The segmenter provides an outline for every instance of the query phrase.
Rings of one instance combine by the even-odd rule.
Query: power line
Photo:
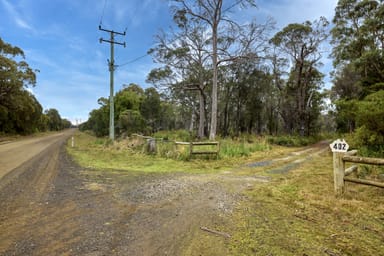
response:
[[[100,20],[100,25],[102,25],[102,21],[104,16],[105,11],[107,2],[107,0],[105,0],[104,3],[104,4],[101,17]]]
[[[129,61],[119,65],[116,65],[116,67],[121,67],[135,62],[139,60],[144,58],[150,54],[147,53],[143,55]]]
[[[145,53],[147,54],[142,55],[131,60],[122,64],[118,65],[115,66],[118,67],[119,67],[127,65],[133,63],[146,57],[150,55],[150,53]],[[185,37],[183,36],[185,35],[181,34],[177,36],[168,42],[169,44],[173,44],[174,43],[178,40]]]

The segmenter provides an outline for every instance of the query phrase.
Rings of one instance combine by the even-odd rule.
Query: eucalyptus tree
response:
[[[287,95],[286,102],[288,108],[286,113],[284,114],[286,122],[289,120],[295,122],[290,124],[288,128],[303,135],[308,132],[307,126],[308,117],[312,104],[313,96],[322,84],[321,80],[322,76],[316,68],[320,65],[320,61],[322,57],[320,48],[322,43],[327,39],[328,35],[327,30],[329,23],[325,18],[321,17],[320,19],[313,22],[307,21],[301,24],[296,23],[288,25],[275,35],[271,40],[272,43],[290,58],[292,67],[290,73],[289,81],[286,92]]]
[[[151,87],[145,90],[143,100],[140,106],[140,112],[146,122],[146,124],[150,129],[152,133],[160,128],[161,106],[161,102],[160,95],[155,88]]]
[[[58,131],[62,129],[62,119],[57,109],[51,108],[52,109],[45,110],[45,114],[48,118],[48,126],[50,131]]]
[[[20,92],[14,93],[10,96],[11,103],[6,108],[0,107],[0,131],[8,133],[26,134],[30,134],[39,131],[40,126],[40,122],[43,115],[42,112],[42,107],[33,94],[26,90],[21,90]]]
[[[358,78],[349,87],[354,88],[360,93],[354,98],[360,100],[369,94],[384,88],[384,58],[383,54],[384,46],[384,31],[383,27],[384,21],[384,4],[382,1],[368,0],[361,1],[355,0],[344,0],[338,2],[333,22],[335,26],[332,30],[332,37],[334,64],[337,70],[335,74],[335,80],[339,83],[335,83],[335,91],[341,99],[350,95],[338,94],[342,92],[339,87],[340,84],[346,84],[340,81],[346,79],[350,81],[348,77],[343,76],[346,69],[348,73],[356,73],[352,76]]]
[[[384,32],[383,28],[384,16],[384,5],[383,1],[371,0],[339,0],[335,11],[335,15],[333,19],[334,26],[332,29],[332,42],[334,46],[332,53],[334,60],[335,67],[342,67],[346,64],[353,62],[357,63],[362,62],[366,65],[371,64],[366,62],[371,54],[378,54],[377,50],[384,50]],[[383,78],[382,73],[384,71],[377,69],[376,71],[380,73],[381,78]],[[379,63],[371,63],[373,68]]]
[[[285,117],[284,113],[284,109],[282,105],[286,98],[285,91],[285,87],[289,74],[287,71],[289,70],[289,60],[274,46],[270,51],[267,58],[267,63],[271,77],[271,86],[269,94],[267,96],[267,110],[268,126],[268,130],[270,134],[277,134],[280,130],[282,123],[281,119]]]
[[[372,145],[372,141],[378,141],[382,140],[383,134],[379,127],[375,132],[372,126],[366,125],[361,120],[368,121],[368,117],[377,116],[380,111],[374,111],[371,116],[367,109],[378,107],[382,104],[379,100],[384,89],[384,31],[383,27],[384,21],[384,5],[383,1],[373,0],[339,0],[335,11],[335,15],[333,19],[334,26],[332,30],[332,39],[334,63],[336,70],[334,74],[333,99],[336,106],[336,119],[338,123],[338,127],[340,131],[353,131],[358,128],[359,137],[361,141]],[[373,122],[382,128],[384,122],[379,118]],[[367,136],[363,136],[363,130],[366,131]]]
[[[109,100],[106,98],[102,97],[98,99],[98,104],[101,106],[97,109],[90,111],[88,121],[80,125],[80,130],[91,130],[96,136],[100,137],[108,135],[109,131]]]
[[[41,120],[42,112],[42,108],[40,104],[32,94],[26,90],[29,87],[34,87],[36,84],[36,70],[31,69],[25,60],[25,56],[23,50],[17,47],[5,42],[0,37],[0,132],[13,133],[31,133],[36,131],[40,127],[39,120]]]
[[[210,96],[211,106],[209,132],[209,138],[214,139],[217,132],[218,108],[218,73],[219,65],[237,60],[240,58],[253,58],[257,55],[255,49],[258,47],[265,46],[265,31],[271,27],[270,21],[262,25],[258,25],[254,20],[243,22],[243,24],[238,23],[229,15],[235,7],[255,7],[254,0],[240,0],[233,2],[218,0],[200,0],[196,1],[184,0],[173,0],[173,4],[174,19],[182,30],[189,27],[195,28],[199,28],[202,41],[199,48],[204,57],[204,61],[199,63],[200,67],[203,65],[204,69],[211,72],[211,82],[198,83],[200,87],[210,85],[211,97]],[[203,115],[200,111],[200,119]],[[192,54],[190,51],[186,54]],[[162,71],[168,70],[164,68]]]
[[[30,68],[28,64],[25,60],[25,56],[23,50],[18,47],[12,45],[5,42],[0,38],[0,67],[1,65],[0,74],[0,101],[2,104],[7,103],[10,99],[10,95],[19,91],[26,87],[36,85],[36,75],[34,70]]]
[[[124,133],[128,135],[135,132],[142,132],[146,133],[146,124],[144,119],[141,113],[141,107],[146,97],[144,91],[139,85],[132,83],[128,85],[123,85],[123,89],[117,92],[115,98],[115,118],[117,122],[117,130],[120,134]]]
[[[367,0],[362,1],[352,0],[344,0],[338,2],[335,15],[333,21],[335,25],[332,31],[332,42],[334,47],[332,52],[335,67],[339,70],[347,69],[356,73],[360,77],[354,85],[361,87],[362,93],[358,95],[360,99],[371,93],[384,88],[384,58],[383,54],[384,46],[384,31],[383,27],[384,21],[384,5],[383,1]],[[342,78],[337,73],[336,78]],[[339,71],[340,75],[344,71]],[[344,95],[339,96],[344,98]]]
[[[144,94],[144,90],[138,85],[132,83],[128,85],[123,85],[122,89],[116,93],[115,98],[115,118],[118,119],[120,114],[124,111],[128,109],[133,109],[131,110],[139,111],[142,103],[145,96]]]
[[[184,19],[179,19],[181,18],[175,15],[174,20],[179,29],[178,33],[173,31],[170,35],[163,33],[157,35],[157,47],[150,50],[156,61],[165,65],[161,68],[153,69],[148,76],[147,81],[159,86],[157,87],[165,86],[172,95],[186,96],[185,100],[190,101],[190,106],[194,105],[193,103],[194,93],[198,92],[199,104],[199,120],[198,137],[205,137],[204,129],[206,122],[206,107],[207,97],[206,93],[207,83],[206,84],[208,71],[205,69],[208,64],[209,56],[206,49],[209,42],[203,27],[198,23],[192,24],[186,23]],[[189,91],[187,93],[179,91]],[[194,114],[194,108],[192,107],[192,111]]]
[[[238,135],[245,132],[250,133],[262,133],[268,125],[267,110],[269,96],[272,92],[273,87],[271,86],[272,78],[267,67],[261,62],[242,60],[232,64],[225,68],[221,75],[224,79],[220,92],[221,98],[219,105],[222,110],[220,114],[221,117],[219,121],[221,133],[225,136],[230,135]]]

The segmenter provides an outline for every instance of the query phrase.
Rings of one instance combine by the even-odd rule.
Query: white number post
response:
[[[348,151],[349,147],[348,143],[343,139],[343,140],[338,139],[336,140],[330,144],[330,147],[333,153],[333,157],[334,179],[334,188],[337,195],[341,195],[344,191],[344,172],[345,168],[344,163],[342,160],[343,155]]]
[[[336,140],[330,144],[330,149],[331,147],[332,152],[340,152],[344,153],[348,151],[349,147],[349,146],[345,140],[344,139],[342,140],[338,139]]]

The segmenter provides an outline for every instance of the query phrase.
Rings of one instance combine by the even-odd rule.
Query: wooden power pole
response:
[[[105,42],[110,43],[110,60],[108,61],[110,74],[110,95],[109,99],[110,103],[110,110],[109,131],[109,136],[112,141],[114,141],[115,136],[114,131],[114,72],[115,68],[114,61],[114,44],[123,45],[125,48],[126,44],[125,43],[117,42],[114,39],[115,34],[125,36],[126,32],[122,33],[111,30],[103,29],[100,24],[99,26],[99,30],[110,33],[110,40],[106,40],[102,38],[100,38],[100,43]]]

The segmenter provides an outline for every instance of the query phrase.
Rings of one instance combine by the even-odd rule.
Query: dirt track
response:
[[[111,255],[230,255],[230,250],[227,245],[227,237],[202,231],[201,226],[226,233],[223,227],[231,227],[230,217],[237,204],[241,199],[240,192],[248,186],[268,181],[262,177],[238,177],[230,172],[224,174],[206,175],[168,174],[157,175],[149,174],[145,175],[118,171],[105,173],[78,167],[65,153],[64,143],[68,133],[55,139],[52,143],[31,159],[15,169],[0,180],[0,255],[86,255],[90,256]]]

